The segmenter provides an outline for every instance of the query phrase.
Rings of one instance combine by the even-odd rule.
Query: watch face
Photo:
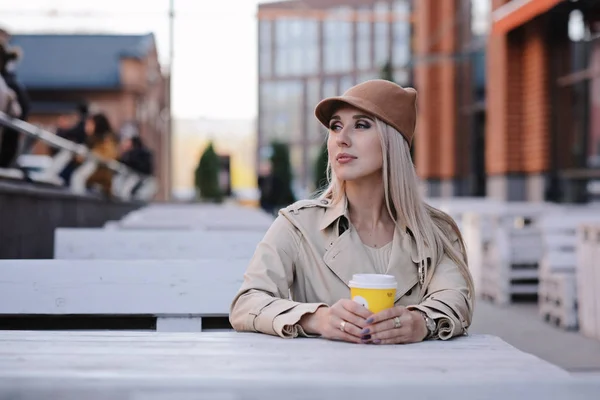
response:
[[[434,331],[436,327],[436,325],[435,321],[428,317],[425,318],[427,327],[430,331]]]

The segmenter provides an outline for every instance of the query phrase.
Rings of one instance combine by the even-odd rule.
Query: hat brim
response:
[[[339,96],[325,99],[318,103],[315,109],[315,116],[325,127],[329,128],[330,121],[334,114],[340,107],[347,106],[351,106],[386,122],[387,118],[378,110],[376,106],[365,100],[360,98],[349,96]]]

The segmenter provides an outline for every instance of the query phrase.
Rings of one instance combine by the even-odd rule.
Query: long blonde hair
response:
[[[390,216],[395,222],[398,230],[403,225],[409,228],[415,241],[419,258],[424,264],[426,280],[421,290],[425,291],[433,271],[445,254],[456,264],[467,283],[471,308],[473,307],[474,289],[473,280],[469,270],[465,244],[459,229],[454,220],[447,214],[425,203],[419,191],[419,180],[412,162],[409,145],[398,131],[380,120],[376,120],[376,125],[378,129],[383,153],[383,165],[382,172],[383,176],[385,203]],[[318,197],[330,199],[334,204],[343,200],[345,193],[345,182],[337,178],[328,159],[327,172],[327,177],[329,184]],[[460,251],[457,251],[450,239],[453,232],[457,237]],[[425,256],[427,247],[431,256],[431,265],[428,264]]]

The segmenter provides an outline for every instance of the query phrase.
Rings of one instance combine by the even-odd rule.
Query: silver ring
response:
[[[340,330],[343,332],[345,332],[345,329],[346,321],[342,320],[340,323]]]
[[[396,316],[398,317],[393,318],[394,326],[394,328],[400,328],[402,325],[400,318],[400,317]]]

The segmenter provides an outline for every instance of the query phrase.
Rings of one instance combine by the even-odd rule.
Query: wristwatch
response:
[[[418,310],[422,315],[425,321],[425,322],[428,332],[427,336],[423,339],[428,339],[432,337],[435,333],[437,328],[437,324],[436,321],[429,317],[425,312]]]

